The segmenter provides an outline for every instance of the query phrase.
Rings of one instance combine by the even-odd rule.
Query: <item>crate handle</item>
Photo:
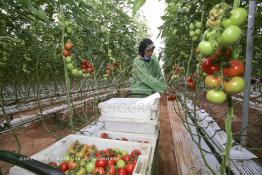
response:
[[[8,151],[4,150],[0,150],[0,160],[6,162],[16,165],[32,172],[41,175],[65,175],[61,171],[46,164],[39,161],[33,159],[29,157],[15,153]]]

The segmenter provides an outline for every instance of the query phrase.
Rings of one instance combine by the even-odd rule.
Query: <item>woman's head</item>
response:
[[[139,55],[142,57],[146,56],[146,57],[150,58],[152,56],[154,48],[155,48],[154,43],[148,38],[146,38],[142,40],[139,45]]]

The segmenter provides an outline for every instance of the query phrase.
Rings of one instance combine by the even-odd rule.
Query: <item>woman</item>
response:
[[[139,55],[135,58],[133,62],[132,75],[133,75],[131,83],[131,93],[133,94],[137,94],[147,96],[152,94],[155,92],[165,92],[168,88],[168,87],[161,71],[160,64],[159,66],[158,61],[156,57],[152,56],[154,48],[155,48],[154,44],[150,39],[146,38],[140,42],[139,49]]]

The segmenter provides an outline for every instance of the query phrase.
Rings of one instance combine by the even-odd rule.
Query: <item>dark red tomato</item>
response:
[[[189,82],[193,82],[194,81],[192,77],[193,76],[188,76],[187,79],[188,84]]]
[[[97,151],[96,153],[96,157],[99,158],[103,157],[104,153],[101,151]]]
[[[228,47],[227,47],[223,55],[225,58],[230,58],[232,55],[232,48]]]
[[[107,164],[107,160],[106,160],[102,158],[97,160],[96,161],[96,167],[105,167]]]
[[[141,152],[137,149],[135,149],[131,152],[131,156],[136,159],[137,159],[140,154],[141,156]]]
[[[208,74],[212,74],[219,71],[220,70],[220,66],[218,65],[213,64],[214,58],[208,57],[209,58],[205,58],[203,62],[201,67],[203,72],[207,73]]]
[[[66,162],[63,162],[60,164],[60,168],[62,172],[66,172],[69,168],[68,169],[68,164]]]
[[[116,175],[116,169],[114,165],[109,165],[108,167],[108,171],[109,175]]]
[[[195,88],[195,83],[194,82],[190,82],[189,81],[188,86],[191,90],[195,90],[196,86]]]
[[[106,174],[104,168],[100,167],[96,167],[93,173],[93,175],[105,175]]]
[[[224,53],[221,48],[217,48],[215,52],[214,51],[214,55],[217,59],[218,58],[222,57]]]
[[[131,160],[131,156],[130,155],[126,155],[121,159],[125,161],[125,162],[129,162]]]
[[[108,134],[106,133],[102,133],[100,137],[106,139],[108,139]]]
[[[134,171],[135,165],[134,163],[128,163],[126,166],[127,173],[131,175],[132,175],[133,171]]]
[[[119,168],[118,171],[118,175],[127,175],[127,171],[126,168]]]
[[[108,160],[108,165],[115,165],[116,163],[116,162],[114,158],[110,158],[112,159]]]
[[[63,54],[66,58],[67,57],[71,55],[71,52],[65,49],[64,48]]]
[[[223,75],[225,76],[232,77],[239,76],[243,75],[245,68],[243,62],[242,62],[238,60],[232,60],[228,63],[230,64],[229,67],[225,67],[223,71]]]

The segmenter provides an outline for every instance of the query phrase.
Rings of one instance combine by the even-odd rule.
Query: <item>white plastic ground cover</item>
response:
[[[98,120],[104,123],[105,130],[111,131],[124,132],[132,133],[149,134],[155,135],[158,133],[159,127],[159,121],[157,120],[143,120],[128,118],[112,118],[100,117]]]
[[[227,136],[226,135],[225,131],[220,128],[216,122],[204,109],[199,109],[197,106],[196,108],[196,115],[198,118],[198,122],[199,124],[213,141],[216,145],[220,151],[224,150],[225,145]],[[258,157],[240,145],[234,140],[233,141],[233,146],[230,152],[230,159],[234,160],[246,160],[256,158]],[[194,105],[192,101],[188,99],[187,100],[187,107],[191,110],[193,111],[194,109]]]
[[[150,158],[152,148],[150,144],[141,143],[133,142],[127,142],[115,140],[102,139],[100,138],[85,136],[72,134],[65,137],[47,148],[36,154],[32,156],[32,158],[40,161],[46,163],[52,161],[62,162],[63,157],[66,152],[72,143],[78,140],[80,143],[85,144],[92,144],[96,146],[99,150],[103,150],[107,148],[117,148],[126,150],[130,154],[132,150],[137,149],[141,151],[142,156],[139,156],[133,175],[144,175],[146,174],[146,170],[148,166],[149,160],[149,156]],[[17,166],[15,166],[10,169],[9,174],[10,175],[35,175],[35,174]]]
[[[119,132],[115,132],[104,130],[100,130],[93,135],[96,137],[100,137],[102,133],[107,133],[109,137],[109,138],[114,139],[119,139],[121,140],[123,138],[128,139],[128,141],[135,142],[145,142],[145,141],[152,146],[152,150],[151,155],[149,161],[147,173],[149,175],[151,174],[151,171],[153,163],[154,155],[157,141],[159,133],[156,134],[158,135],[154,135],[138,134],[133,133]]]
[[[98,121],[95,121],[89,124],[83,128],[78,132],[75,134],[80,134],[84,135],[91,136],[100,130],[104,127],[104,124],[103,123]]]
[[[152,119],[156,119],[158,114],[157,112],[159,108],[160,95],[159,93],[155,93],[145,98],[113,98],[103,102],[99,103],[98,106],[100,108],[101,112],[101,116],[109,118],[123,118],[144,119],[148,119],[146,120]]]

